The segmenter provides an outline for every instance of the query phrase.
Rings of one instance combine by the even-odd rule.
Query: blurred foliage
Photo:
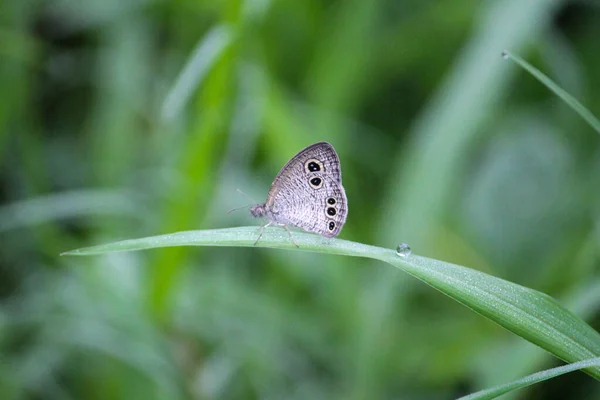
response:
[[[554,358],[400,272],[366,260],[259,249],[177,248],[76,259],[58,257],[61,251],[103,242],[190,229],[259,224],[243,212],[226,215],[226,210],[246,203],[236,187],[262,201],[279,168],[302,147],[324,139],[340,152],[350,216],[340,237],[393,248],[407,241],[416,253],[466,265],[486,267],[485,272],[550,294],[598,330],[600,326],[599,208],[600,138],[582,119],[537,81],[499,56],[504,47],[524,56],[596,113],[600,115],[600,3],[592,1],[518,0],[474,2],[264,0],[180,1],[7,0],[0,3],[0,299],[0,398],[64,399],[363,398],[448,399],[559,364]],[[600,384],[576,371],[505,398],[550,399],[600,397]]]

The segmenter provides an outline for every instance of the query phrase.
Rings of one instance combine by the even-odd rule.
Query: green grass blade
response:
[[[600,358],[594,358],[592,359],[586,360],[550,369],[529,375],[521,379],[505,384],[500,385],[471,394],[460,398],[459,400],[484,400],[493,399],[503,394],[535,384],[567,373],[585,368],[594,367],[600,367]]]
[[[579,318],[567,310],[546,294],[461,266],[414,255],[399,257],[394,250],[338,239],[329,239],[302,232],[294,232],[294,239],[299,246],[299,250],[376,259],[386,262],[414,276],[452,298],[514,333],[548,351],[557,357],[568,362],[575,362],[600,356],[600,334]],[[62,254],[67,255],[92,255],[120,251],[126,251],[178,246],[218,246],[253,247],[258,233],[258,227],[240,227],[215,230],[187,231],[164,235],[128,240],[74,250]],[[257,247],[288,249],[297,249],[290,240],[286,231],[280,228],[266,229]],[[600,367],[589,367],[585,372],[600,380]]]
[[[96,215],[111,215],[132,217],[136,218],[140,216],[142,207],[138,198],[132,193],[123,190],[119,191],[99,190],[81,190],[56,193],[15,202],[7,205],[0,206],[0,232],[26,227],[58,220]]]
[[[169,121],[175,118],[181,111],[209,71],[217,61],[231,42],[232,34],[228,26],[220,25],[214,28],[201,39],[186,65],[178,77],[175,83],[167,95],[162,105],[161,116],[163,120]]]
[[[563,100],[574,110],[595,130],[600,134],[600,121],[584,106],[574,97],[555,83],[547,76],[521,58],[505,50],[502,52],[502,56],[507,59],[511,59],[541,82],[543,84]]]

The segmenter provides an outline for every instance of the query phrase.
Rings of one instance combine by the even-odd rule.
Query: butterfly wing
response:
[[[307,147],[294,156],[282,169],[274,180],[268,195],[266,205],[272,220],[277,223],[293,225],[301,228],[307,231],[314,232],[327,237],[337,236],[345,223],[347,215],[347,200],[341,180],[341,171],[339,159],[333,147],[328,142],[320,142]]]

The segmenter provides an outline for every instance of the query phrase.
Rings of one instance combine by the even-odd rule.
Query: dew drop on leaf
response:
[[[406,257],[410,255],[411,253],[411,248],[408,244],[404,243],[401,244],[396,247],[396,254],[401,257]]]

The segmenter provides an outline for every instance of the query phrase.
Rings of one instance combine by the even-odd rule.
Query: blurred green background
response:
[[[346,0],[218,0],[3,0],[0,9],[0,399],[448,399],[560,364],[550,355],[401,272],[373,261],[288,251],[246,248],[175,248],[83,258],[59,257],[61,251],[117,240],[188,230],[260,224],[243,211],[227,215],[226,210],[247,203],[237,187],[263,202],[274,176],[290,157],[306,145],[326,139],[340,154],[350,213],[340,238],[393,248],[406,241],[416,253],[464,265],[548,293],[595,328],[600,330],[600,138],[578,115],[515,64],[499,57],[505,47],[531,61],[598,115],[600,111],[600,3],[596,1],[507,0],[491,1]],[[578,371],[505,397],[519,399],[599,399],[600,384]]]

